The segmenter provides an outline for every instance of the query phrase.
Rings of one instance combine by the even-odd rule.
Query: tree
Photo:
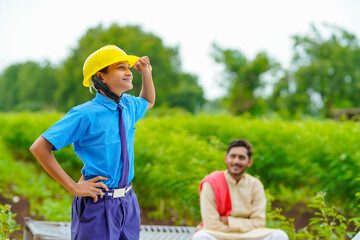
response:
[[[293,72],[289,70],[281,69],[282,76],[280,76],[278,81],[274,84],[272,96],[267,99],[268,105],[271,109],[279,114],[283,117],[288,118],[298,118],[304,113],[312,113],[311,105],[308,104],[311,100],[309,95],[305,92],[300,91],[296,91],[295,86],[293,79]]]
[[[46,108],[55,108],[55,104],[53,95],[57,85],[57,78],[56,69],[51,66],[49,62],[41,64],[34,62],[26,62],[19,64],[15,64],[6,68],[0,78],[0,110],[5,111],[12,111],[28,109],[29,110],[38,110]]]
[[[88,92],[84,91],[82,84],[82,71],[83,64],[88,55],[104,45],[113,44],[118,46],[125,50],[129,55],[145,56],[149,56],[153,70],[153,77],[157,96],[156,105],[180,106],[192,112],[195,110],[194,106],[202,105],[204,101],[203,92],[197,81],[197,77],[181,72],[181,65],[177,48],[172,48],[164,46],[161,39],[150,33],[146,33],[138,26],[127,26],[121,27],[116,24],[112,24],[108,29],[104,29],[101,25],[90,29],[87,32],[79,41],[78,46],[72,50],[70,55],[65,61],[61,70],[61,78],[59,82],[59,87],[56,92],[56,98],[61,110],[66,110],[94,97]],[[133,70],[134,78],[133,82],[134,88],[130,93],[137,96],[141,88],[141,76]],[[174,95],[181,99],[176,100],[172,99]],[[188,87],[183,87],[185,82]]]
[[[341,108],[355,107],[360,105],[360,97],[358,93],[360,89],[360,72],[359,68],[360,62],[360,49],[358,39],[352,34],[341,28],[325,25],[324,29],[330,31],[330,36],[326,38],[315,26],[312,26],[310,34],[303,36],[297,35],[293,37],[295,55],[294,53],[292,70],[276,85],[273,98],[278,102],[288,101],[287,106],[293,109],[298,108],[308,114],[314,114],[323,113],[327,116],[331,116],[331,112],[334,107]]]
[[[11,111],[18,102],[18,99],[15,94],[16,94],[17,90],[16,91],[17,86],[14,84],[16,81],[18,74],[19,71],[21,67],[21,64],[15,64],[17,65],[12,65],[5,69],[3,73],[0,77],[0,109],[4,111]]]
[[[205,100],[203,97],[203,89],[192,83],[197,82],[197,76],[185,73],[179,75],[181,80],[178,87],[173,91],[171,95],[167,95],[166,102],[169,107],[175,107],[180,106],[188,111],[193,113],[200,109],[205,104]]]
[[[177,47],[166,47],[160,38],[150,33],[143,32],[139,26],[127,26],[121,27],[114,23],[108,28],[104,28],[100,25],[89,29],[84,36],[80,38],[77,46],[72,49],[70,54],[57,68],[53,68],[48,61],[42,64],[34,62],[19,63],[8,67],[0,76],[0,111],[22,110],[26,109],[35,110],[54,108],[61,111],[65,111],[94,97],[82,84],[83,78],[82,70],[85,59],[94,51],[105,45],[113,44],[119,46],[129,54],[140,56],[149,56],[153,69],[153,77],[156,90],[156,106],[182,107],[188,111],[193,112],[200,108],[205,102],[202,89],[199,85],[197,76],[181,71],[181,63]],[[134,78],[133,82],[134,88],[129,94],[139,95],[142,83],[141,76],[133,70]]]
[[[253,60],[248,60],[239,50],[223,49],[215,44],[213,46],[213,55],[215,62],[223,64],[225,67],[225,81],[228,92],[228,96],[223,100],[233,114],[240,114],[248,111],[255,114],[263,113],[264,109],[264,99],[256,94],[263,89],[266,83],[264,82],[262,78],[265,73],[269,73],[271,69],[275,69],[278,65],[276,62],[269,58],[265,52],[259,52]]]

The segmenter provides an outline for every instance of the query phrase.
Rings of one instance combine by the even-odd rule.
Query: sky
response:
[[[310,32],[310,23],[320,27],[325,23],[341,27],[354,34],[360,39],[360,0],[304,0],[300,1],[282,0],[183,0],[179,1],[165,0],[139,0],[133,1],[111,0],[0,0],[0,73],[11,64],[29,61],[41,62],[48,60],[54,64],[59,64],[68,57],[71,49],[76,47],[78,41],[88,29],[101,24],[106,27],[115,22],[121,26],[130,25],[140,25],[145,32],[150,32],[161,38],[166,46],[172,47],[179,46],[179,50],[183,71],[198,75],[200,84],[204,90],[206,99],[214,99],[225,94],[225,89],[221,87],[223,79],[222,66],[214,62],[211,56],[212,44],[216,42],[220,47],[239,50],[251,60],[258,52],[265,51],[286,68],[289,64],[293,53],[291,36],[297,34],[303,35]]]

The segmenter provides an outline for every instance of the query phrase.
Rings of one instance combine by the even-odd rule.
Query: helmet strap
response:
[[[94,84],[94,86],[97,91],[102,90],[108,97],[112,99],[118,104],[121,99],[123,94],[122,94],[119,96],[118,96],[112,92],[110,90],[106,85],[107,84],[103,83],[99,77],[95,75],[93,75],[92,78],[92,80]]]

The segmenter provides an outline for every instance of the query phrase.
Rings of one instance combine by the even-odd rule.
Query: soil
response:
[[[309,220],[310,218],[315,217],[315,213],[309,210],[307,211],[305,210],[309,208],[307,208],[306,204],[302,203],[298,203],[290,210],[292,211],[286,211],[284,210],[280,213],[289,219],[292,218],[294,219],[294,225],[296,230],[298,230],[308,226]],[[284,209],[286,208],[276,201],[274,201],[272,205],[272,209],[279,208]]]

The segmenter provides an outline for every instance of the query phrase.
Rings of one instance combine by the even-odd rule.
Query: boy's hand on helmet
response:
[[[146,56],[139,58],[138,62],[132,66],[137,71],[143,76],[148,75],[146,74],[151,74],[152,70],[152,67],[151,67],[149,58]]]

